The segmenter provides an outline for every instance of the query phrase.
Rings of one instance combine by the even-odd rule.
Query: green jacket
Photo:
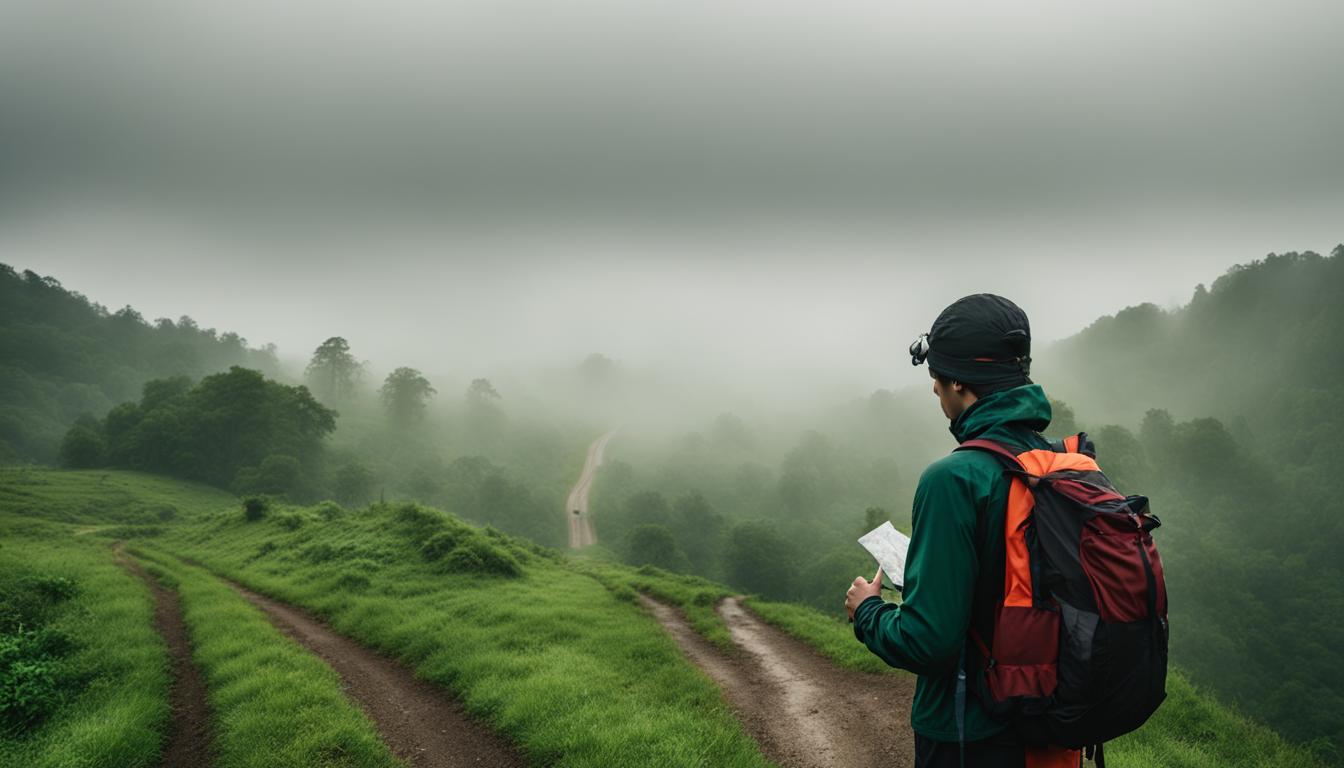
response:
[[[1003,548],[1003,526],[1009,483],[997,458],[980,451],[957,451],[931,464],[920,477],[913,504],[911,537],[905,569],[902,603],[888,603],[878,596],[866,598],[855,611],[854,630],[856,638],[890,665],[918,673],[911,718],[913,731],[937,741],[957,741],[954,696],[957,660],[968,633],[979,564],[976,541],[977,515],[986,514],[986,547]],[[996,392],[971,404],[949,428],[959,443],[975,438],[994,439],[1025,449],[1050,447],[1039,433],[1050,424],[1051,407],[1040,385],[1030,384]],[[1007,727],[986,712],[972,692],[966,698],[965,737],[968,741],[992,736]]]

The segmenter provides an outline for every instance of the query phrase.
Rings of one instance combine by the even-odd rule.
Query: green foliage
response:
[[[117,565],[105,540],[71,535],[68,530],[24,519],[0,507],[0,665],[0,765],[39,768],[83,768],[90,766],[157,767],[168,719],[168,664],[163,645],[153,627],[152,605],[140,580]],[[79,473],[51,473],[57,477],[79,477]]]
[[[465,528],[454,528],[434,533],[421,545],[421,553],[427,561],[435,561],[440,559],[458,546],[465,536],[467,532]]]
[[[776,599],[789,599],[794,597],[796,589],[796,572],[791,565],[801,561],[794,544],[779,532],[778,526],[764,521],[748,521],[733,526],[729,533],[725,550],[726,574],[729,581],[747,591]]]
[[[429,382],[418,370],[407,367],[399,367],[389,374],[379,391],[379,395],[392,423],[400,427],[408,427],[417,423],[423,419],[426,403],[436,391]]]
[[[344,464],[336,471],[333,484],[334,493],[338,500],[347,505],[360,505],[366,503],[372,499],[372,493],[377,483],[377,479],[369,469],[359,462],[352,461]]]
[[[106,442],[101,424],[95,418],[83,413],[66,434],[60,446],[59,459],[61,466],[76,469],[85,469],[103,466],[106,461]]]
[[[267,379],[259,372],[234,366],[228,372],[208,376],[190,388],[181,380],[147,382],[140,403],[125,403],[111,410],[103,422],[108,460],[115,466],[159,472],[224,487],[234,484],[241,491],[287,493],[296,490],[302,468],[315,473],[323,438],[335,428],[335,413],[316,402],[305,387],[290,387]]]
[[[327,500],[321,502],[313,507],[313,511],[317,516],[326,521],[332,521],[344,515],[346,511],[341,505],[333,501]]]
[[[252,348],[236,334],[200,328],[187,316],[174,321],[162,317],[150,324],[130,306],[113,312],[62,286],[57,279],[0,265],[0,464],[20,461],[57,462],[70,467],[101,466],[98,431],[83,429],[70,441],[69,427],[82,414],[102,415],[115,404],[136,397],[145,381],[183,375],[195,378],[241,365],[274,375],[279,371],[274,347]]]
[[[258,495],[243,497],[242,502],[244,514],[244,519],[250,522],[255,522],[260,520],[265,517],[270,508],[271,504],[269,497]]]
[[[478,534],[469,534],[444,557],[442,563],[443,570],[454,573],[475,573],[511,577],[515,577],[521,574],[521,568],[516,558],[502,547],[491,543]]]
[[[335,403],[349,398],[363,372],[363,367],[350,352],[349,343],[342,337],[330,337],[315,349],[306,370],[306,376],[313,389],[324,402]]]
[[[690,562],[679,547],[670,529],[666,525],[644,524],[632,529],[627,535],[624,544],[626,561],[633,565],[651,565],[670,571],[689,571]]]
[[[31,727],[57,708],[60,699],[51,658],[44,650],[40,635],[35,631],[21,630],[10,634],[0,634],[0,730],[12,732]]]

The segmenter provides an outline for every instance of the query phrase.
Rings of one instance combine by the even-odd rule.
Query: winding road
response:
[[[597,470],[602,464],[606,446],[617,430],[613,429],[599,437],[589,446],[584,467],[580,477],[567,498],[565,513],[569,523],[569,548],[576,549],[595,544],[596,540],[588,510],[589,491]]]

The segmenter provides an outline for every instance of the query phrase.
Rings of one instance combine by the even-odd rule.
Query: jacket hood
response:
[[[1043,432],[1048,426],[1052,417],[1052,411],[1049,401],[1040,385],[1028,384],[999,391],[979,399],[968,408],[950,425],[949,429],[959,443],[978,438],[1009,442],[1015,444],[1023,444],[1022,432]]]

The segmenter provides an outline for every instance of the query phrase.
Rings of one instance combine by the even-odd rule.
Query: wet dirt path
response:
[[[328,663],[341,678],[346,694],[368,714],[392,752],[417,768],[453,768],[461,766],[526,766],[527,760],[504,739],[470,717],[449,693],[417,677],[406,667],[334,632],[319,620],[298,609],[233,584],[243,597],[263,611],[278,629]]]
[[[119,544],[114,547],[115,556],[120,565],[144,580],[154,597],[154,620],[156,628],[168,646],[172,679],[169,695],[171,719],[160,765],[164,768],[201,768],[210,764],[210,715],[207,687],[200,671],[191,660],[190,644],[177,593],[161,584],[151,576],[132,558],[126,555]]]
[[[740,652],[726,655],[694,631],[677,609],[642,595],[641,602],[676,641],[688,658],[720,685],[729,704],[767,757],[787,768],[906,768],[913,765],[913,737],[909,725],[909,708],[914,686],[913,676],[869,674],[840,669],[811,648],[758,618],[736,598],[725,599],[718,608]]]

